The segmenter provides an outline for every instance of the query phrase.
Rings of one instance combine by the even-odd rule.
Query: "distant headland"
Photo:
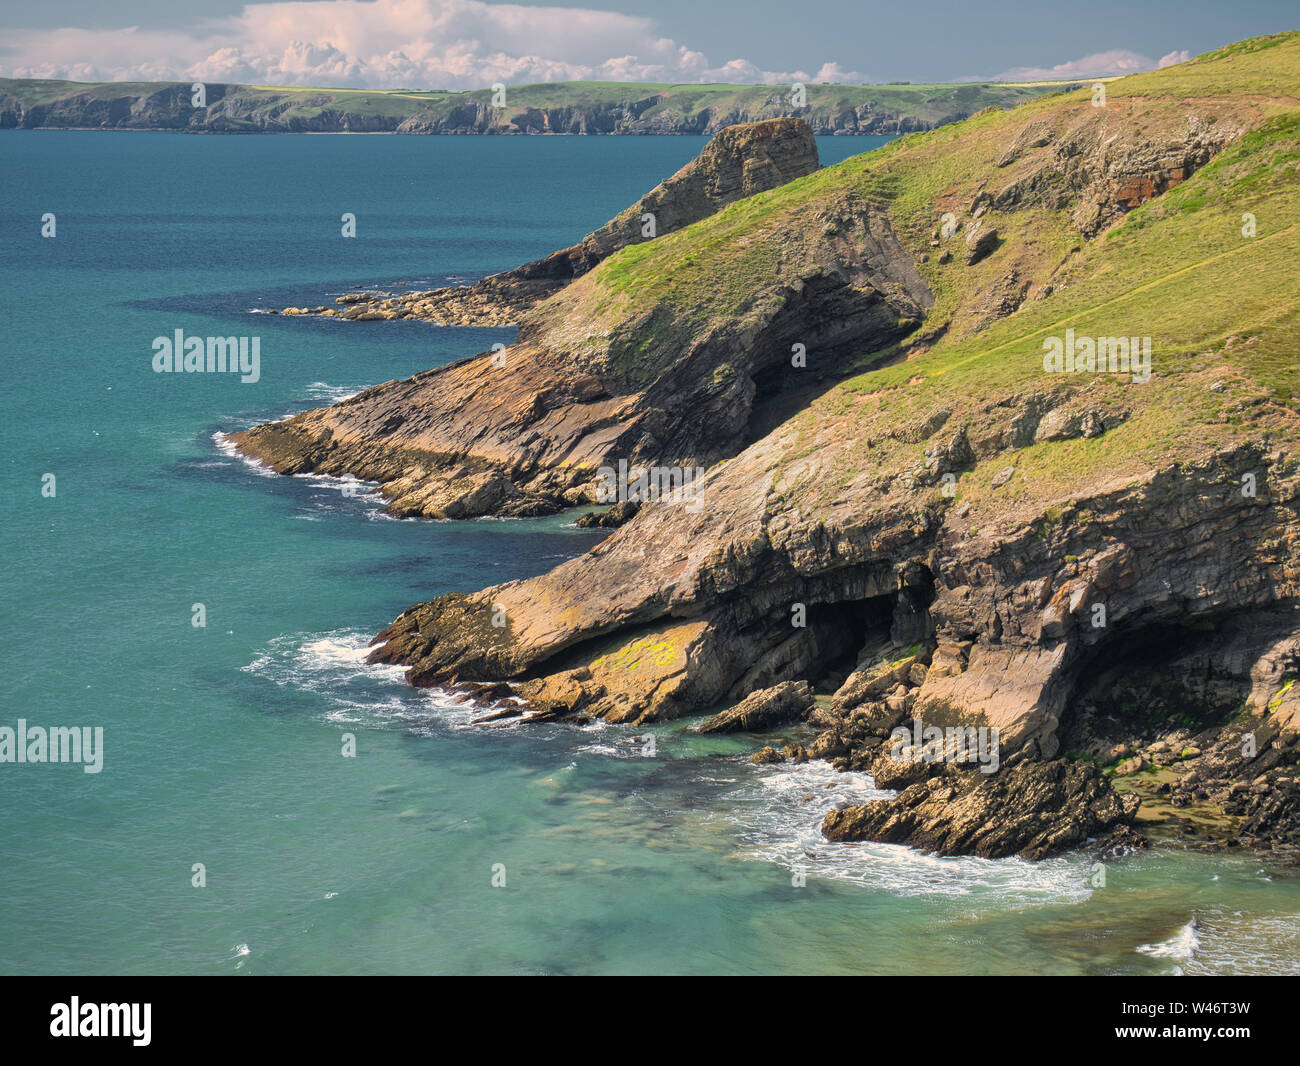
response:
[[[460,92],[251,86],[219,83],[129,82],[86,83],[57,80],[0,78],[0,129],[120,129],[220,133],[358,133],[535,135],[540,134],[711,135],[728,126],[781,117],[800,117],[819,135],[883,135],[925,130],[965,118],[988,107],[1008,108],[1032,98],[1079,87],[1068,82],[907,85],[766,85],[573,82],[510,86]]]

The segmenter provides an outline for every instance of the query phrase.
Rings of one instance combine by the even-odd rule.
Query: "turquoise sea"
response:
[[[869,781],[819,765],[752,767],[753,740],[698,738],[681,722],[654,728],[654,755],[624,727],[480,728],[445,694],[408,689],[397,670],[363,665],[366,642],[408,604],[539,572],[591,547],[600,536],[571,529],[572,515],[531,521],[398,522],[333,478],[277,478],[226,453],[219,435],[511,341],[512,331],[258,316],[257,308],[324,303],[355,286],[428,287],[505,268],[574,242],[699,152],[699,138],[210,137],[120,132],[0,133],[0,312],[3,324],[1,645],[4,657],[0,725],[103,727],[102,772],[71,765],[0,764],[0,972],[11,974],[496,973],[1133,973],[1296,972],[1300,967],[1300,876],[1250,859],[1160,849],[1098,870],[1081,855],[1041,863],[930,858],[893,846],[827,844],[816,832],[823,811],[842,796],[872,796]],[[153,373],[151,340],[179,329],[189,334],[260,337],[261,379]],[[821,139],[824,163],[875,147],[883,137]],[[340,237],[342,213],[356,214],[357,238]],[[55,214],[56,237],[41,237],[43,214]],[[340,754],[350,732],[358,755]]]

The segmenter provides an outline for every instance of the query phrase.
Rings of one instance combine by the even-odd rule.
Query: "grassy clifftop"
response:
[[[877,367],[840,384],[794,420],[790,458],[835,446],[838,477],[821,482],[829,499],[862,470],[922,460],[922,448],[898,440],[897,424],[1032,391],[1085,390],[1089,401],[1125,414],[1122,427],[1094,439],[1039,444],[1017,454],[1022,477],[999,500],[1036,496],[1058,480],[1063,488],[1107,471],[1133,470],[1222,441],[1258,433],[1275,418],[1293,418],[1300,382],[1295,340],[1300,291],[1294,251],[1300,217],[1300,33],[1234,44],[1173,68],[1109,83],[1102,107],[1086,89],[1026,104],[1010,112],[992,110],[943,129],[909,135],[880,150],[738,203],[683,231],[626,249],[557,300],[607,312],[665,304],[700,320],[745,313],[754,290],[801,247],[801,219],[824,216],[828,203],[885,212],[936,298],[909,341],[886,352],[860,351],[862,365]],[[1141,385],[1119,375],[1046,374],[1043,341],[1069,328],[1079,337],[1150,337],[1153,378]],[[962,479],[962,491],[987,493],[991,474],[977,471]],[[988,250],[971,262],[970,236],[993,230]],[[824,438],[828,422],[841,428],[833,443]]]

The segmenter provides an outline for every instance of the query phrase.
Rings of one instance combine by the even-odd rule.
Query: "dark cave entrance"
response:
[[[1086,651],[1070,668],[1074,684],[1061,716],[1060,737],[1064,751],[1082,751],[1123,741],[1150,741],[1179,729],[1195,733],[1221,726],[1242,710],[1253,686],[1249,670],[1254,660],[1248,649],[1271,639],[1256,617],[1250,620],[1221,616],[1200,621],[1171,624],[1163,620],[1136,628],[1129,626]]]
[[[808,623],[819,627],[820,633],[825,634],[827,652],[820,665],[820,672],[807,678],[819,693],[830,694],[837,690],[852,672],[867,661],[889,649],[905,648],[925,643],[931,636],[929,609],[936,595],[933,575],[925,565],[913,564],[904,571],[901,587],[895,592],[865,598],[828,602],[811,606],[808,611]]]

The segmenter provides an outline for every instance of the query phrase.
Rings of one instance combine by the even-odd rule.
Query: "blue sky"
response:
[[[504,4],[473,0],[280,0],[248,4],[231,0],[44,0],[39,4],[8,6],[0,18],[0,74],[101,79],[194,79],[375,87],[468,87],[564,79],[769,82],[808,81],[923,81],[1098,76],[1154,67],[1231,41],[1300,26],[1300,8],[1294,0],[1180,0],[1080,0],[1038,3],[992,0],[976,3],[923,0],[751,0],[741,3],[687,0],[580,0],[567,6],[535,0]]]

